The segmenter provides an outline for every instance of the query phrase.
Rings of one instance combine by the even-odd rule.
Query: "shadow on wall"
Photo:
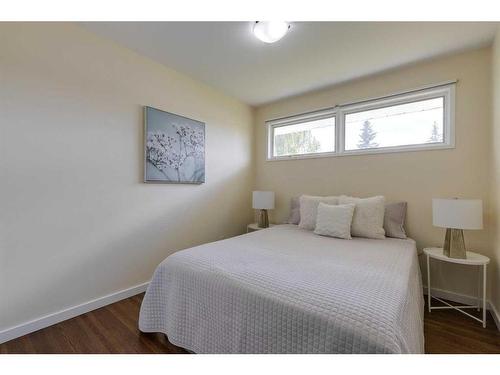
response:
[[[44,246],[55,246],[61,249],[56,258],[49,260],[61,265],[58,272],[48,276],[41,266],[36,274],[26,275],[23,292],[7,296],[8,308],[3,315],[0,330],[133,286],[148,281],[157,265],[170,254],[178,250],[244,233],[246,225],[252,217],[250,191],[233,189],[235,185],[251,186],[251,178],[247,165],[236,172],[218,173],[217,181],[210,180],[204,185],[150,184],[133,184],[127,194],[118,196],[110,190],[99,198],[108,205],[113,202],[114,211],[108,211],[105,218],[107,225],[105,234],[89,220],[89,228],[80,228],[80,234],[73,244],[53,242],[49,244],[40,243],[40,252]],[[19,311],[37,311],[37,316],[25,316],[19,322]],[[42,300],[44,306],[52,306],[51,310],[41,311],[35,305]],[[84,279],[74,277],[82,270],[91,270]],[[72,296],[78,296],[70,305],[61,305],[60,300],[71,300]],[[54,227],[54,239],[59,228]],[[8,277],[13,280],[15,274]]]

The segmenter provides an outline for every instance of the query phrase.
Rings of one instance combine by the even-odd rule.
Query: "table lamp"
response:
[[[462,199],[455,198],[451,199],[433,199],[433,225],[436,226],[446,228],[446,232],[443,250],[443,254],[451,258],[455,258],[466,259],[466,250],[464,240],[463,229],[474,230],[483,229],[483,223],[482,200],[478,199]]]
[[[253,191],[253,202],[252,207],[255,209],[259,209],[260,211],[258,223],[258,227],[263,228],[269,228],[269,223],[267,209],[274,209],[275,197],[274,192],[266,191]]]

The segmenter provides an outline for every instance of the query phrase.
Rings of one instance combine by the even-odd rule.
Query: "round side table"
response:
[[[428,311],[430,312],[434,309],[454,309],[482,323],[483,327],[486,327],[486,292],[487,270],[487,265],[491,260],[487,257],[471,251],[466,251],[466,259],[451,258],[443,254],[443,248],[426,248],[423,250],[426,255],[427,265],[427,277]],[[441,261],[458,264],[482,267],[482,289],[479,283],[478,290],[477,305],[473,306],[466,305],[454,306],[439,298],[431,295],[430,259],[432,258]],[[463,309],[474,308],[480,309],[482,303],[482,320],[474,316],[463,310]],[[431,306],[431,298],[436,299],[447,306]],[[481,288],[482,290],[482,299],[481,296]]]

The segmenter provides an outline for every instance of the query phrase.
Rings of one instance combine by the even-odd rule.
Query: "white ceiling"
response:
[[[422,60],[491,43],[497,24],[468,22],[455,23],[445,22],[431,23],[345,22],[294,22],[290,31],[283,39],[273,44],[266,44],[256,39],[251,32],[252,22],[95,22],[81,24],[87,29],[179,71],[219,89],[251,105],[258,105],[286,97]]]

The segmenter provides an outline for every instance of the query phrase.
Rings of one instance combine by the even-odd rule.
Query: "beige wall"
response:
[[[496,34],[495,41],[492,48],[492,87],[493,133],[491,138],[492,142],[493,157],[492,170],[492,197],[497,215],[494,221],[494,245],[493,250],[495,254],[492,260],[492,268],[494,272],[492,275],[492,286],[491,299],[495,306],[497,311],[500,312],[500,220],[499,216],[500,208],[500,28]]]
[[[74,25],[64,24],[2,24],[0,29],[0,330],[148,281],[158,263],[175,250],[242,233],[252,216],[250,205],[254,173],[253,159],[253,114],[251,108],[200,83],[96,36]],[[143,184],[143,105],[148,105],[206,122],[206,184],[198,185]]]
[[[272,212],[274,221],[281,222],[288,216],[290,198],[303,193],[323,195],[349,194],[357,196],[385,195],[388,201],[408,200],[407,228],[409,235],[415,239],[419,248],[442,245],[444,230],[432,226],[432,197],[483,198],[485,211],[485,230],[466,232],[466,241],[470,249],[492,256],[492,208],[490,196],[490,174],[491,98],[490,91],[491,69],[491,48],[486,48],[418,64],[259,107],[256,112],[256,188],[276,191],[276,210]],[[456,149],[441,150],[280,161],[266,161],[266,131],[265,120],[332,106],[336,104],[384,95],[454,79],[459,79],[456,89]],[[432,269],[436,286],[447,290],[470,295],[476,293],[477,280],[475,271],[460,266],[436,265]]]
[[[407,230],[421,247],[441,244],[444,233],[431,225],[431,197],[452,196],[483,198],[486,230],[465,233],[468,246],[493,257],[491,297],[500,312],[499,262],[500,254],[496,233],[500,233],[500,223],[494,223],[493,212],[500,210],[500,35],[493,49],[493,66],[491,49],[483,49],[419,64],[263,106],[255,111],[255,123],[251,108],[200,83],[75,26],[67,24],[4,24],[0,26],[0,270],[0,330],[149,280],[156,265],[175,250],[241,233],[251,219],[250,192],[252,187],[273,190],[277,193],[277,208],[272,213],[273,221],[282,222],[288,214],[289,198],[302,193],[320,194],[385,195],[389,201],[404,200],[409,202]],[[326,107],[339,103],[382,95],[452,79],[459,79],[456,95],[456,149],[272,162],[265,161],[265,120]],[[143,184],[142,105],[148,105],[206,122],[207,138],[206,183],[200,186]],[[466,294],[475,294],[475,273],[463,268],[434,267],[438,287]],[[495,125],[491,134],[492,112]],[[490,190],[491,175],[496,177]],[[494,78],[492,96],[490,80]]]

